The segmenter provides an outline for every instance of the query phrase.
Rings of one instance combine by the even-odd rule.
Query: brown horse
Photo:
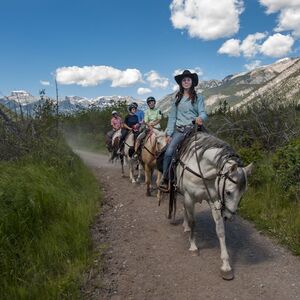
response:
[[[147,188],[146,193],[147,196],[151,196],[151,189],[152,189],[151,185],[153,172],[156,167],[156,159],[159,154],[166,144],[165,137],[165,133],[160,131],[156,129],[151,129],[146,136],[142,146],[141,155],[141,160],[144,166],[145,176],[145,183]],[[158,187],[161,177],[161,172],[157,171],[156,183]],[[161,194],[158,189],[157,196],[158,202],[160,205]]]

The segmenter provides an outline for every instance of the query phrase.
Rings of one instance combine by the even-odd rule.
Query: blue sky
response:
[[[241,72],[254,67],[271,63],[283,57],[300,56],[300,0],[172,0],[84,0],[18,0],[0,0],[0,94],[8,95],[12,90],[24,89],[37,96],[39,89],[45,88],[48,95],[55,96],[54,77],[58,80],[60,97],[71,95],[90,97],[102,95],[129,95],[142,100],[153,94],[157,99],[173,91],[174,85],[174,74],[180,70],[189,69],[197,71],[202,79],[221,79],[230,74]]]

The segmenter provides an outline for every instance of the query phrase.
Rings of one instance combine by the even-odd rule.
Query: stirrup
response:
[[[160,185],[158,187],[159,190],[163,192],[168,193],[170,190],[170,181],[168,181],[170,180],[166,181],[162,183],[160,183]]]

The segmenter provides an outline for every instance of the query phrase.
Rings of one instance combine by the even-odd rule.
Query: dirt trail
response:
[[[101,213],[97,217],[92,229],[95,248],[102,244],[108,245],[104,255],[104,269],[99,270],[97,258],[87,277],[87,281],[83,289],[84,299],[269,299],[300,299],[300,259],[292,255],[285,249],[256,231],[251,224],[238,217],[232,223],[226,223],[226,235],[228,248],[236,278],[232,281],[224,281],[218,273],[221,265],[219,244],[216,235],[213,220],[207,206],[197,206],[197,242],[200,249],[200,256],[192,256],[188,250],[188,235],[183,233],[182,224],[182,209],[178,211],[177,217],[179,225],[171,226],[166,218],[167,206],[167,200],[158,208],[155,197],[145,197],[145,185],[132,185],[127,178],[121,178],[119,165],[108,164],[107,156],[78,151],[78,153],[88,165],[94,169],[96,175],[99,179],[104,192],[104,203]]]

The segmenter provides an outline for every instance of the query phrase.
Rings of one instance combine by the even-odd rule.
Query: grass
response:
[[[277,179],[273,175],[274,170],[270,166],[270,159],[266,159],[263,161],[259,162],[260,166],[256,173],[254,173],[250,181],[250,187],[241,203],[240,214],[245,218],[254,223],[257,229],[261,230],[278,240],[281,244],[285,245],[296,255],[300,255],[300,203],[295,199],[291,201],[289,194],[284,192]],[[255,182],[255,178],[264,178],[264,180]]]
[[[100,196],[99,188],[95,178],[77,157],[65,148],[59,156],[40,159],[31,156],[16,162],[0,162],[0,282],[1,298],[6,299],[73,299],[80,298],[79,291],[80,274],[84,271],[91,257],[91,245],[89,227],[95,213],[95,209],[99,202]]]

